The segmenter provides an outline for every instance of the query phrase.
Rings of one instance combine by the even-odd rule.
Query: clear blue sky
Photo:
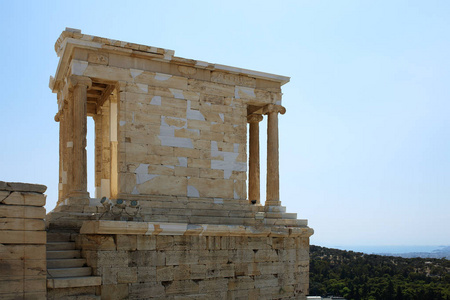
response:
[[[311,243],[325,246],[348,245],[450,245],[450,1],[325,1],[140,1],[0,1],[0,34],[2,41],[0,52],[0,96],[0,180],[40,183],[48,186],[47,210],[52,210],[56,202],[58,175],[58,124],[53,119],[57,109],[56,97],[48,87],[48,78],[55,73],[58,60],[54,51],[54,44],[64,27],[77,28],[88,34],[171,49],[179,56],[283,75],[291,77],[291,82],[285,85],[283,103],[288,112],[280,118],[281,191],[282,200],[289,212],[295,212],[316,230]],[[261,146],[265,145],[263,128]]]

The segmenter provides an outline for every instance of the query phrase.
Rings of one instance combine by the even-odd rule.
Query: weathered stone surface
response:
[[[0,233],[0,243],[5,244],[46,244],[46,231],[31,231],[9,230],[2,230]]]
[[[0,190],[10,191],[23,192],[30,192],[43,193],[45,192],[47,188],[45,185],[16,182],[8,182],[0,181]]]
[[[279,196],[278,135],[278,115],[286,111],[281,105],[281,86],[290,80],[286,77],[177,57],[169,50],[85,35],[76,30],[66,30],[55,45],[60,57],[60,66],[50,85],[53,92],[58,93],[58,111],[56,119],[60,122],[60,185],[58,207],[47,219],[52,231],[67,227],[77,233],[76,246],[96,275],[101,276],[102,284],[96,292],[106,299],[252,299],[305,298],[307,291],[309,237],[313,232],[304,221],[296,219],[296,214],[286,213]],[[6,209],[2,214],[2,206],[43,205],[37,198],[27,199],[22,192],[9,195],[9,186],[0,182],[0,217],[4,218],[0,228],[27,232],[31,225],[11,220],[19,215],[25,218],[43,218],[39,211]],[[264,207],[259,204],[259,159],[254,158],[260,147],[256,130],[247,131],[249,115],[268,121],[267,200]],[[95,174],[96,198],[104,200],[89,200],[87,192],[85,144],[86,115],[93,116],[95,124]],[[49,281],[49,287],[58,287],[76,293],[69,281]],[[250,200],[256,200],[255,206],[247,200],[247,164],[251,171]],[[247,145],[252,149],[247,163]],[[67,296],[62,293],[54,292],[58,296]]]
[[[45,230],[45,224],[44,220],[34,219],[12,218],[0,218],[0,231],[3,230],[7,230],[30,231],[41,231]]]
[[[29,192],[11,192],[9,195],[3,198],[1,192],[0,195],[0,204],[13,205],[36,206],[43,206],[45,205],[46,197],[45,195],[39,193]]]
[[[44,219],[45,217],[45,208],[41,207],[28,206],[8,205],[0,204],[0,217],[9,218],[13,218],[36,219]]]
[[[5,299],[17,299],[17,297],[25,299],[46,299],[46,281],[47,277],[46,258],[46,247],[45,249],[46,238],[45,223],[43,219],[45,216],[45,209],[41,206],[45,204],[45,196],[41,193],[45,191],[45,186],[20,183],[10,183],[0,182],[0,227],[0,298]]]

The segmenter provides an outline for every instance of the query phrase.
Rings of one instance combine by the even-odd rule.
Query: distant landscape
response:
[[[311,257],[310,268],[310,295],[325,296],[341,296],[349,300],[443,300],[450,300],[450,260],[443,258],[405,258],[397,256],[388,256],[341,250],[311,245],[310,250]],[[449,247],[441,249],[447,251]]]
[[[445,258],[450,259],[450,246],[445,246],[447,247],[442,247],[431,252],[416,252],[396,253],[376,253],[378,254],[388,256],[397,256],[407,258],[421,257],[422,258]]]
[[[341,246],[327,247],[330,248],[358,252],[369,254],[374,254],[388,256],[397,256],[407,258],[421,257],[424,258],[445,258],[450,259],[450,245],[444,246]]]

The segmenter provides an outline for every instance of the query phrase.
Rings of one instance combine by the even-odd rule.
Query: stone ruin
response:
[[[60,60],[54,77],[50,77],[50,88],[57,96],[58,109],[55,118],[60,127],[59,162],[59,193],[57,205],[46,217],[47,239],[46,264],[43,268],[46,287],[39,299],[307,299],[309,272],[309,237],[314,233],[305,220],[300,220],[295,213],[287,213],[280,200],[279,190],[278,115],[286,112],[281,103],[281,86],[289,81],[287,77],[178,57],[170,50],[82,34],[80,30],[66,28],[56,42],[55,49]],[[87,117],[92,117],[95,125],[95,198],[91,198],[87,190],[87,172],[86,149]],[[267,175],[266,200],[263,206],[260,202],[259,122],[267,118]],[[0,289],[5,295],[10,291]]]

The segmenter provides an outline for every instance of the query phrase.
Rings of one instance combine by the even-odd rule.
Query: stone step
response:
[[[83,267],[82,266],[86,265],[86,259],[82,258],[76,258],[72,259],[47,259],[47,268],[51,269],[60,268]]]
[[[47,232],[47,241],[50,242],[67,242],[71,241],[71,233],[67,232]]]
[[[51,277],[55,278],[68,277],[83,277],[88,276],[92,274],[92,269],[89,267],[79,267],[75,268],[73,267],[71,268],[63,268],[47,269],[47,271],[50,276]]]
[[[280,212],[285,213],[286,211],[286,207],[284,206],[265,206],[264,209],[264,211],[269,212]]]
[[[307,226],[307,220],[299,219],[264,219],[263,222],[266,225],[272,226],[274,225],[283,226],[302,227]]]
[[[47,242],[47,243],[46,247],[47,251],[66,250],[71,250],[75,249],[75,243],[73,242]]]
[[[69,288],[80,287],[93,286],[97,286],[101,285],[101,281],[102,281],[100,276],[87,276],[83,277],[77,277],[55,278],[51,278],[47,279],[47,287],[52,289],[59,288]]]
[[[102,296],[98,296],[94,294],[78,294],[76,295],[66,295],[64,296],[64,300],[100,300]],[[51,293],[49,294],[47,299],[60,299],[57,297],[50,298]],[[78,289],[82,288],[80,287],[76,288]],[[53,290],[57,292],[59,291],[57,290]]]
[[[57,250],[55,251],[47,251],[47,259],[63,259],[80,258],[81,256],[80,250]]]
[[[273,212],[265,212],[265,218],[272,219],[297,219],[297,214],[295,213],[291,213]]]

